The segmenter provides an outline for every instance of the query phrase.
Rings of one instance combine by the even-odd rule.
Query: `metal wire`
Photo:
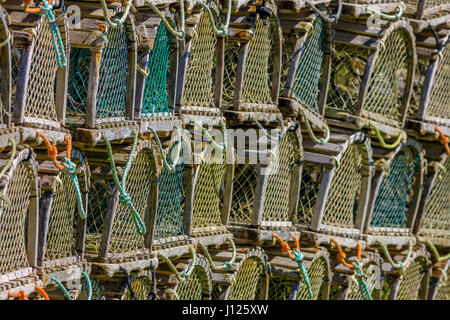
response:
[[[426,262],[423,257],[419,257],[410,263],[410,264],[403,272],[403,278],[399,287],[397,295],[396,300],[418,300],[422,282],[422,278],[425,276],[426,270]]]
[[[260,275],[262,272],[263,267],[262,265],[262,261],[254,257],[250,257],[245,260],[241,265],[237,272],[233,282],[230,287],[229,295],[228,296],[228,300],[253,300],[257,299],[257,295],[259,291]]]

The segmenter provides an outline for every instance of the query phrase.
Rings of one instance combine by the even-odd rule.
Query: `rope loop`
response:
[[[201,0],[196,0],[196,5],[200,5],[207,13],[210,21],[211,28],[212,28],[215,35],[221,37],[226,37],[228,33],[228,29],[230,21],[231,13],[231,0],[227,0],[227,14],[226,18],[225,25],[219,29],[216,26],[213,15],[210,8]]]
[[[91,300],[92,298],[92,285],[89,275],[84,271],[82,271],[82,275],[83,275],[86,281],[87,286],[88,290],[88,295],[87,300]]]
[[[158,16],[162,21],[165,24],[166,28],[173,37],[177,38],[181,38],[181,39],[185,37],[185,15],[184,4],[184,0],[179,0],[180,10],[181,27],[180,30],[176,30],[172,27],[167,19],[161,11],[149,0],[145,0],[145,4],[151,8]]]
[[[123,25],[129,14],[132,3],[132,0],[128,0],[124,11],[121,17],[121,18],[114,19],[114,23],[108,15],[108,9],[105,0],[100,0],[103,12],[104,18],[107,24],[112,28],[121,28]]]
[[[51,277],[51,281],[55,282],[60,288],[63,292],[63,293],[68,300],[72,300],[72,298],[65,287],[64,286],[59,280],[54,277]]]
[[[397,13],[396,13],[393,15],[389,15],[375,9],[372,9],[369,5],[366,9],[367,12],[375,14],[377,16],[381,17],[386,20],[391,21],[396,21],[400,19],[402,17],[403,13],[403,9],[401,5],[399,4],[398,3],[397,9]]]
[[[44,289],[40,287],[36,286],[35,285],[35,290],[43,296],[44,300],[50,300],[48,295]]]
[[[435,127],[435,131],[438,136],[439,141],[444,147],[448,155],[450,156],[450,149],[449,145],[450,141],[449,137],[445,136],[445,135],[441,129],[437,127]]]
[[[180,159],[180,155],[182,146],[182,142],[183,142],[181,130],[178,126],[174,125],[174,131],[176,131],[178,135],[178,144],[177,157],[173,162],[172,164],[169,164],[163,150],[162,144],[156,131],[151,127],[149,127],[149,128],[153,135],[152,138],[156,141],[163,163],[164,166],[169,173],[174,173]]]
[[[218,266],[214,265],[213,261],[206,247],[200,242],[198,242],[198,246],[200,247],[209,263],[212,270],[215,271],[225,271],[230,269],[236,258],[236,247],[234,241],[230,238],[227,237],[227,242],[231,244],[232,248],[232,255],[231,259],[227,262],[224,263],[220,266]]]
[[[311,139],[317,144],[322,145],[326,144],[329,140],[330,136],[330,131],[328,125],[325,126],[325,138],[317,138],[314,133],[311,127],[309,120],[306,115],[304,111],[300,108],[299,109],[304,119],[308,133]]]
[[[379,240],[377,240],[377,242],[381,247],[387,260],[393,267],[393,268],[401,271],[408,262],[410,260],[412,253],[412,242],[410,239],[408,242],[408,250],[406,258],[402,261],[398,262],[394,262],[385,244]]]
[[[158,258],[164,261],[168,266],[177,279],[179,283],[181,283],[187,280],[193,271],[196,263],[196,259],[197,257],[195,251],[193,247],[190,247],[189,250],[192,256],[191,265],[191,267],[185,272],[180,273],[173,264],[171,260],[167,257],[160,253],[158,253]]]
[[[432,242],[431,242],[427,239],[425,242],[428,247],[430,250],[436,262],[446,261],[446,260],[450,259],[450,253],[449,253],[446,255],[441,257],[438,251]]]
[[[387,144],[384,140],[378,128],[371,122],[369,122],[367,126],[368,128],[373,130],[374,131],[377,138],[382,147],[383,148],[392,150],[390,149],[392,149],[396,148],[404,139],[405,134],[402,130],[397,137],[395,142],[391,144]]]
[[[315,6],[315,4],[307,0],[305,0],[306,4],[323,20],[329,24],[333,24],[337,23],[342,11],[342,0],[337,0],[338,4],[337,3],[338,6],[336,14],[332,14],[331,17],[326,16],[322,11]]]

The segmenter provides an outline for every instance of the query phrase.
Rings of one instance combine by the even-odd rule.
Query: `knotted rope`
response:
[[[384,140],[378,128],[371,122],[369,122],[367,126],[368,128],[373,130],[374,131],[377,138],[382,147],[382,148],[389,149],[393,149],[397,147],[403,140],[405,135],[403,131],[400,131],[400,132],[395,142],[391,144],[387,144]]]
[[[356,276],[360,291],[362,295],[364,300],[373,300],[370,292],[366,283],[364,279],[363,265],[361,262],[361,255],[362,251],[360,243],[357,244],[357,256],[355,260],[351,263],[345,262],[346,255],[339,244],[334,238],[330,238],[330,241],[334,243],[338,249],[338,253],[336,257],[338,261],[348,268],[354,270]]]
[[[57,59],[58,65],[61,67],[66,67],[66,55],[60,32],[58,27],[56,23],[55,16],[53,12],[53,7],[50,0],[42,0],[42,2],[38,8],[28,8],[29,3],[25,3],[25,12],[30,13],[34,13],[46,17],[47,21],[50,25],[51,29],[53,43]]]
[[[401,271],[406,264],[407,264],[411,257],[412,251],[412,242],[410,239],[408,242],[408,250],[406,258],[402,261],[398,262],[394,262],[385,244],[377,239],[377,242],[381,247],[387,260],[393,267],[394,268]]]
[[[303,262],[304,257],[300,250],[299,242],[297,238],[293,235],[292,237],[295,243],[295,248],[293,249],[290,248],[287,242],[283,241],[279,235],[272,233],[272,237],[277,239],[281,246],[281,251],[286,254],[292,260],[298,263],[300,273],[304,281],[307,288],[309,298],[312,300],[313,296],[310,279],[306,268]]]
[[[132,0],[125,0],[126,4],[125,10],[122,15],[120,19],[114,19],[114,23],[108,15],[108,9],[105,0],[100,0],[103,12],[104,18],[107,24],[112,28],[116,28],[121,27],[127,18],[132,4]]]
[[[119,181],[115,163],[112,151],[111,145],[108,139],[102,134],[102,138],[105,143],[107,149],[108,157],[111,167],[113,178],[115,185],[119,191],[119,200],[121,204],[129,208],[132,215],[133,221],[136,227],[137,233],[140,235],[144,235],[146,232],[146,228],[145,224],[142,220],[140,215],[135,208],[131,200],[130,195],[126,191],[126,182],[127,178],[131,165],[134,155],[137,144],[138,135],[136,131],[133,131],[133,143],[132,148],[128,157],[126,165],[122,175],[122,182],[120,183]]]
[[[67,172],[69,175],[74,186],[77,199],[77,203],[78,211],[80,218],[84,220],[86,218],[86,214],[84,209],[82,197],[80,187],[76,170],[76,164],[71,161],[71,156],[72,146],[71,141],[69,137],[65,136],[64,139],[67,145],[66,155],[67,156],[63,157],[62,164],[59,163],[57,159],[58,151],[56,146],[52,145],[44,133],[36,130],[36,135],[42,137],[47,149],[48,156],[52,159],[53,164],[62,172]]]
[[[435,131],[438,135],[439,142],[443,145],[448,155],[450,155],[450,146],[449,148],[450,139],[446,136],[445,135],[441,129],[437,127],[435,127]]]
[[[11,166],[14,160],[16,153],[16,145],[15,141],[11,138],[8,139],[12,146],[12,149],[10,157],[5,165],[0,172],[0,179]],[[0,199],[3,200],[4,204],[4,208],[8,208],[10,206],[11,202],[9,198],[2,192],[0,192]]]
[[[166,28],[173,37],[180,38],[184,38],[185,36],[185,19],[184,4],[184,0],[179,0],[180,10],[181,27],[180,30],[175,30],[170,24],[167,19],[164,15],[150,0],[146,0],[145,3],[148,6],[158,15],[163,22],[165,24]]]
[[[189,251],[190,251],[192,257],[191,264],[190,268],[185,272],[178,272],[178,271],[169,258],[160,253],[158,253],[158,258],[164,261],[169,267],[177,279],[179,283],[181,283],[187,280],[193,271],[196,263],[196,259],[197,259],[196,253],[193,247],[189,247]]]
[[[195,5],[200,5],[207,13],[210,20],[210,24],[213,31],[216,36],[223,37],[227,36],[231,13],[231,0],[227,0],[227,14],[226,18],[225,25],[219,29],[216,27],[213,15],[212,14],[211,9],[201,0],[197,0]]]
[[[231,259],[227,262],[226,262],[219,266],[214,265],[213,261],[209,253],[207,248],[200,242],[198,242],[198,245],[202,250],[205,256],[208,261],[210,266],[213,271],[225,271],[230,269],[236,258],[236,249],[235,244],[232,239],[228,238],[227,237],[227,242],[231,244],[232,248],[232,255]]]
[[[438,250],[436,248],[433,243],[432,243],[427,239],[425,242],[428,247],[430,250],[436,262],[444,261],[450,259],[450,253],[449,253],[446,255],[441,257],[439,254]]]

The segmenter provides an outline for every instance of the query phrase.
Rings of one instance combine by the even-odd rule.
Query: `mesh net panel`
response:
[[[224,69],[223,86],[222,103],[226,105],[232,105],[235,91],[236,74],[236,70],[238,62],[238,57],[239,49],[241,45],[239,42],[234,42],[230,41],[226,43],[224,60]]]
[[[314,208],[322,179],[324,167],[307,163],[303,165],[300,189],[298,208],[297,218],[297,222],[300,224],[310,225],[314,212]]]
[[[16,88],[19,69],[19,58],[15,52],[14,54],[14,49],[12,53],[11,56],[11,114],[13,114],[16,94]],[[13,47],[11,48],[18,50],[17,48]]]
[[[410,41],[408,32],[402,28],[398,28],[391,33],[384,42],[378,55],[372,75],[370,79],[364,109],[369,112],[368,117],[379,121],[385,118],[394,121],[390,123],[399,125],[401,118],[401,114],[402,100],[405,93],[408,67],[412,62],[412,58],[413,52],[410,52],[409,45]]]
[[[72,125],[77,125],[84,123],[86,112],[86,105],[88,90],[89,74],[91,58],[91,49],[72,47],[70,54],[69,79],[68,84],[67,109],[66,112],[67,121]]]
[[[161,22],[158,27],[157,35],[154,41],[154,45],[153,49],[149,54],[149,58],[147,66],[150,70],[146,79],[143,104],[143,115],[148,117],[159,116],[170,114],[167,97],[167,84],[168,64],[172,46],[170,36],[163,22]]]
[[[340,160],[340,163],[333,176],[328,196],[326,202],[326,208],[322,219],[322,223],[338,227],[350,228],[354,227],[354,217],[360,192],[363,167],[368,165],[364,160],[362,153],[361,147],[355,144],[351,144],[346,151]]]
[[[112,191],[114,187],[114,183],[112,180],[98,177],[92,177],[88,197],[88,207],[86,236],[85,247],[86,254],[98,254],[99,252],[105,217],[109,202],[112,195]]]
[[[303,51],[300,57],[299,64],[295,74],[295,77],[292,90],[292,94],[309,108],[318,113],[319,82],[324,55],[326,47],[326,34],[322,19],[318,16],[313,25],[313,32],[307,39],[304,47],[299,50],[303,50]]]
[[[149,276],[146,275],[138,277],[134,276],[131,279],[131,286],[133,291],[136,295],[136,300],[146,300],[152,288],[150,287],[152,286],[151,279]],[[131,292],[128,288],[127,289],[124,296],[122,300],[133,300],[131,296]]]
[[[264,204],[263,220],[268,221],[289,221],[289,202],[290,184],[292,171],[295,164],[296,153],[298,153],[298,148],[295,134],[288,132],[286,132],[283,136],[278,146],[275,157],[272,161],[268,171],[269,175],[268,179]]]
[[[207,281],[206,276],[202,268],[198,266],[196,266],[191,274],[187,280],[179,284],[179,285],[176,291],[180,300],[202,300],[204,295],[205,290],[204,289],[206,286],[205,282]]]
[[[431,90],[430,99],[427,108],[427,115],[443,118],[450,119],[450,45],[447,45],[442,53],[442,58],[439,63],[437,69],[435,76],[433,85]]]
[[[268,296],[268,300],[287,300],[292,287],[295,281],[291,279],[283,278],[285,277],[272,276],[270,278]]]
[[[227,300],[255,300],[259,291],[258,283],[259,283],[262,265],[260,260],[255,258],[250,257],[245,260],[240,267],[230,287],[229,295]]]
[[[207,149],[201,165],[200,163],[199,171],[195,185],[193,205],[193,228],[208,227],[214,225],[222,226],[220,209],[221,205],[221,200],[220,193],[225,171],[225,159],[221,164],[219,159],[215,155],[215,151],[209,153]]]
[[[319,296],[322,285],[324,281],[327,277],[328,269],[326,261],[324,258],[317,258],[311,265],[308,270],[308,275],[310,280],[311,286],[312,296],[313,296],[312,300],[317,300]],[[297,296],[297,300],[310,300],[306,284],[303,280]]]
[[[356,103],[359,93],[366,64],[370,51],[367,49],[357,48],[357,47],[340,43],[336,43],[335,48],[335,53],[332,58],[332,68],[327,99],[327,109],[352,113],[354,112]]]
[[[416,172],[417,172],[420,159],[417,153],[413,151],[409,146],[404,146],[399,152],[392,161],[390,165],[390,172],[389,176],[383,178],[375,204],[371,222],[371,226],[376,227],[384,227],[407,228],[407,221],[408,203],[411,199],[407,196],[410,194]]]
[[[137,154],[132,162],[126,182],[126,190],[129,194],[132,202],[136,210],[140,215],[144,222],[147,205],[148,197],[150,193],[152,177],[155,173],[152,169],[152,157],[150,149],[143,149]],[[137,233],[136,227],[133,221],[132,214],[127,206],[120,203],[115,214],[113,226],[111,234],[110,252],[114,254],[128,252],[135,250],[144,248],[144,238]]]
[[[75,254],[74,229],[74,215],[77,211],[77,202],[75,188],[68,173],[62,173],[60,177],[61,181],[57,186],[50,213],[50,218],[48,226],[48,233],[45,254],[45,260],[51,260],[58,259],[74,255]]]
[[[230,217],[233,222],[251,222],[252,218],[252,213],[258,174],[257,166],[248,164],[238,164],[235,169],[235,173],[233,181],[233,185],[232,204],[230,213]]]
[[[241,99],[245,103],[268,104],[272,104],[271,92],[269,84],[270,80],[268,71],[269,67],[269,57],[272,45],[270,23],[264,24],[262,19],[258,16],[255,27],[253,31],[254,33],[249,42],[248,51],[246,59],[245,69],[243,82],[242,95]]]
[[[450,157],[448,157],[444,164],[445,170],[440,171],[428,199],[420,227],[419,234],[427,237],[436,238],[450,238],[450,188],[449,190],[450,182]]]
[[[442,277],[438,284],[439,287],[438,287],[436,295],[435,294],[434,300],[450,300],[450,283],[449,278],[450,280],[450,268],[448,268],[446,272],[447,277],[447,281],[444,283],[445,279],[444,281]]]
[[[156,222],[153,234],[154,239],[180,235],[184,234],[182,217],[183,211],[184,188],[183,188],[185,169],[184,162],[181,157],[173,173],[170,172],[164,167],[158,180],[158,201]],[[173,163],[169,153],[166,157],[168,162]]]
[[[100,119],[117,117],[121,118],[125,117],[127,91],[128,63],[128,42],[126,25],[125,24],[120,27],[114,28],[109,28],[106,35],[108,39],[108,42],[102,53],[98,85],[96,112],[96,117]]]
[[[423,257],[419,257],[412,261],[409,265],[403,272],[403,279],[400,284],[396,299],[397,300],[418,300],[421,287],[422,279],[425,275],[426,271],[426,262]]]
[[[378,282],[379,284],[379,280],[378,275],[375,271],[375,269],[368,264],[363,267],[364,279],[368,289],[372,296],[373,297],[372,291],[376,288]],[[357,281],[352,281],[349,290],[346,300],[364,300],[363,296],[360,289],[359,285]]]
[[[57,121],[55,98],[55,84],[58,65],[55,49],[53,44],[51,27],[46,18],[42,17],[37,28],[37,35],[35,41],[34,51],[32,57],[31,67],[29,73],[27,93],[25,116],[44,119],[52,121]]]
[[[6,195],[12,203],[6,209],[4,205],[0,216],[0,273],[7,273],[25,267],[29,267],[26,248],[26,223],[28,207],[30,203],[31,189],[26,164],[22,163],[14,170]]]
[[[215,62],[215,56],[216,38],[211,27],[207,13],[203,12],[194,30],[194,35],[189,54],[189,60],[186,72],[183,98],[182,103],[185,106],[199,106],[203,107],[214,108],[213,89],[213,79],[212,75]]]

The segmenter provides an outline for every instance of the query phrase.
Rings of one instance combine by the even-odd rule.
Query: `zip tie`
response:
[[[201,248],[204,253],[205,256],[209,263],[212,270],[215,271],[225,271],[230,269],[236,258],[236,248],[234,243],[231,238],[227,238],[227,242],[231,244],[232,248],[232,255],[231,259],[227,262],[224,263],[220,266],[218,266],[214,265],[213,261],[206,247],[200,242],[198,242],[198,246]]]
[[[51,281],[54,281],[60,288],[63,292],[65,296],[68,300],[72,300],[72,298],[65,287],[64,286],[59,280],[54,277],[51,277]]]
[[[227,36],[231,13],[231,0],[227,0],[227,13],[225,25],[220,29],[217,28],[214,21],[214,17],[213,16],[210,8],[201,0],[197,0],[195,5],[200,5],[207,13],[209,18],[211,27],[213,31],[216,36],[223,37]]]
[[[164,15],[151,1],[147,0],[145,0],[145,4],[151,8],[159,17],[163,22],[171,35],[177,38],[184,38],[185,36],[185,19],[184,4],[184,0],[179,0],[180,10],[181,27],[180,30],[175,30],[170,24],[167,19]]]
[[[106,22],[110,27],[115,28],[121,27],[127,18],[129,13],[132,2],[132,0],[128,0],[128,2],[126,5],[125,10],[122,15],[120,19],[114,19],[115,22],[112,22],[109,16],[107,11],[108,9],[105,0],[100,0],[103,12],[104,17]]]
[[[374,131],[377,138],[382,147],[386,149],[391,149],[389,150],[396,148],[402,141],[404,137],[404,132],[402,131],[401,130],[395,142],[391,144],[386,144],[380,132],[376,126],[371,122],[369,122],[367,126],[368,128],[373,130]]]
[[[379,240],[375,241],[380,245],[384,253],[384,254],[388,261],[393,267],[394,268],[398,270],[402,270],[405,265],[407,264],[411,257],[412,251],[412,242],[410,239],[408,242],[408,252],[406,257],[404,261],[398,262],[394,262],[387,248],[384,243]]]

